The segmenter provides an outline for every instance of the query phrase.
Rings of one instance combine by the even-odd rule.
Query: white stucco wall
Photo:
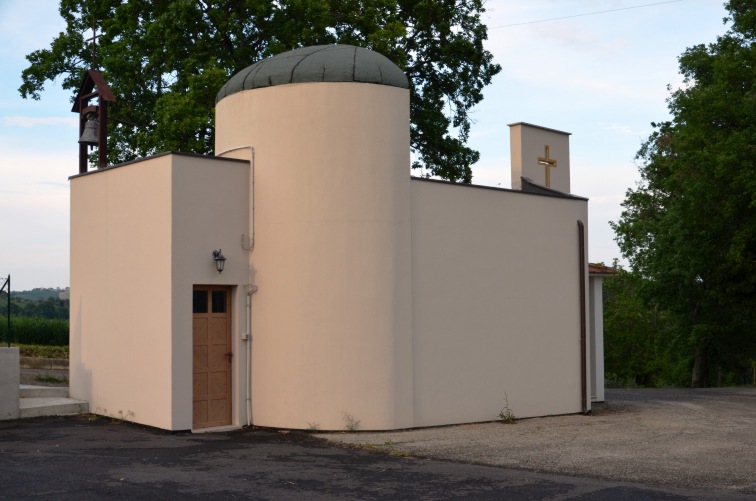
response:
[[[192,293],[193,285],[231,285],[232,331],[232,425],[245,425],[245,358],[244,343],[241,338],[245,329],[245,286],[249,280],[248,252],[240,246],[241,235],[247,233],[249,226],[248,203],[250,163],[189,156],[176,156],[174,160],[172,184],[172,277],[173,303],[172,307],[173,345],[172,375],[174,386],[172,409],[173,415],[173,429],[190,429],[192,424]],[[218,275],[211,253],[220,248],[226,260],[224,272]]]
[[[309,83],[242,91],[222,99],[216,109],[216,151],[237,161],[168,154],[71,178],[71,395],[89,401],[91,410],[166,429],[192,428],[192,285],[197,284],[232,286],[233,424],[245,423],[244,386],[252,386],[252,423],[262,426],[339,430],[359,421],[358,429],[392,429],[494,420],[504,405],[505,394],[517,418],[581,411],[580,314],[577,220],[587,221],[587,201],[409,179],[409,94],[406,89],[363,83]],[[244,351],[245,287],[254,283],[259,289],[252,299],[252,376],[246,380]],[[227,259],[224,274],[216,273],[210,252],[220,248]],[[253,253],[241,248],[241,235],[255,233]],[[250,208],[254,170],[254,218]]]
[[[409,156],[409,90],[364,83],[312,83],[286,85],[240,92],[224,98],[216,107],[216,154],[241,146],[254,146],[256,244],[251,261],[259,291],[253,296],[253,420],[256,425],[298,428],[345,429],[347,415],[360,422],[359,429],[389,429],[413,426],[411,308]],[[239,150],[228,155],[249,159],[249,151]]]
[[[516,417],[524,417],[581,412],[580,321],[577,220],[587,221],[587,202],[413,179],[412,194],[413,357],[414,363],[415,427],[493,420],[503,407],[505,394]]]
[[[550,188],[565,193],[571,193],[570,176],[570,166],[569,133],[521,122],[514,124],[510,124],[511,183],[512,189],[522,189],[521,177],[527,177],[537,184],[545,185],[545,167],[539,163],[539,157],[545,158],[545,145],[549,146],[549,158],[557,161],[557,167],[549,167]]]
[[[246,200],[249,167],[246,163],[167,154],[71,178],[71,328],[70,392],[72,397],[89,400],[91,412],[125,417],[130,420],[166,429],[191,429],[192,333],[192,284],[218,284],[243,285],[248,278],[247,253],[239,248],[238,240],[247,227]],[[210,252],[220,247],[228,259],[224,275],[217,275]],[[236,297],[236,325],[245,312],[243,295],[240,308]],[[239,410],[235,408],[235,421],[239,422]]]
[[[591,275],[589,281],[590,326],[591,352],[590,360],[593,362],[591,366],[591,398],[597,402],[603,402],[605,398],[604,350],[603,331],[603,280],[601,276],[595,276]]]
[[[17,419],[19,415],[20,379],[20,356],[18,347],[8,347],[0,346],[0,420],[6,420]]]
[[[170,313],[171,307],[171,196],[171,160],[169,155],[71,179],[71,242],[70,393],[73,398],[88,400],[91,412],[127,416],[132,420],[164,428],[171,428],[171,362],[172,354]]]

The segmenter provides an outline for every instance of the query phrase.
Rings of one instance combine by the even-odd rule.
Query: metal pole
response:
[[[7,298],[7,333],[6,335],[8,348],[11,346],[11,331],[10,318],[11,304],[11,300],[10,273],[2,287],[0,287],[0,292],[8,285]]]
[[[7,300],[7,339],[8,347],[10,347],[12,338],[11,335],[11,277],[9,273],[7,280],[8,287]]]

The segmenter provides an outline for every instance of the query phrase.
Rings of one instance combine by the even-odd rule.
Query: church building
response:
[[[505,405],[519,418],[585,412],[603,395],[600,271],[589,273],[587,246],[588,200],[570,192],[569,133],[524,123],[510,124],[512,189],[460,184],[410,176],[409,82],[401,70],[381,54],[353,46],[335,45],[297,49],[253,64],[230,79],[217,95],[215,156],[168,152],[118,165],[108,166],[71,176],[70,394],[88,401],[93,413],[123,415],[136,422],[168,430],[221,430],[249,425],[297,429],[344,430],[388,430],[496,420]]]

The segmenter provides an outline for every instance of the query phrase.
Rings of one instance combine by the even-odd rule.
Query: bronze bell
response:
[[[99,133],[98,135],[99,124],[95,114],[90,114],[86,123],[85,122],[84,130],[78,142],[81,144],[86,144],[92,146],[98,146],[99,142]]]

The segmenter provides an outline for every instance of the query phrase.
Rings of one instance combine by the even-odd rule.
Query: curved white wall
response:
[[[253,296],[253,342],[252,383],[253,421],[255,425],[298,428],[345,429],[347,416],[359,422],[359,429],[392,429],[413,426],[411,251],[410,244],[409,93],[407,89],[364,83],[308,83],[249,90],[226,97],[216,107],[216,154],[241,146],[254,146],[256,245],[250,257],[251,273],[260,290]],[[249,158],[249,150],[240,150],[223,156]]]

